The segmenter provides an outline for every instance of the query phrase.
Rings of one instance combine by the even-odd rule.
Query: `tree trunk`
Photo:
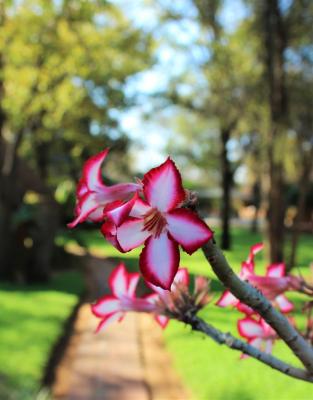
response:
[[[284,195],[284,188],[282,176],[282,166],[275,163],[271,159],[270,164],[270,180],[269,203],[267,216],[268,222],[268,234],[270,249],[270,259],[271,263],[283,262],[284,258],[283,248],[284,244],[284,235],[285,231],[284,222],[286,207]]]
[[[300,236],[300,229],[299,225],[303,219],[306,202],[306,198],[308,193],[309,188],[310,176],[312,171],[313,159],[313,152],[312,148],[307,160],[304,160],[304,165],[299,183],[299,194],[297,208],[297,213],[294,219],[291,240],[291,246],[290,255],[287,266],[287,271],[289,272],[295,266],[296,262],[296,252],[298,243]]]
[[[253,204],[255,208],[254,214],[251,225],[251,232],[253,233],[257,233],[259,229],[259,225],[258,220],[259,213],[261,201],[261,189],[260,178],[258,177],[254,185],[253,186]]]
[[[54,240],[59,224],[59,212],[57,204],[52,196],[46,195],[43,199],[37,210],[32,233],[34,244],[32,251],[31,263],[28,265],[28,269],[26,271],[26,278],[28,282],[46,282],[50,279],[51,271],[51,264],[54,248]]]
[[[283,261],[284,233],[284,218],[285,214],[284,183],[283,163],[281,158],[283,149],[281,147],[283,141],[281,140],[283,133],[285,123],[287,98],[285,84],[284,59],[284,51],[286,47],[286,35],[278,0],[267,0],[264,4],[264,40],[266,59],[266,67],[267,79],[269,83],[269,101],[271,118],[268,139],[269,172],[270,184],[268,196],[268,211],[267,215],[268,229],[268,235],[270,250],[270,259],[272,263]]]
[[[231,191],[233,184],[233,176],[230,162],[228,156],[227,145],[229,141],[231,132],[231,128],[226,128],[221,130],[221,160],[222,182],[222,190],[221,213],[222,230],[221,243],[221,248],[224,250],[229,250],[231,247],[230,220],[231,214]]]

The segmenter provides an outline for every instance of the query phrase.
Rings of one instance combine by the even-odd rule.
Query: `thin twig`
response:
[[[216,245],[213,240],[211,240],[203,246],[202,249],[215,274],[224,285],[224,286],[230,290],[232,294],[242,302],[249,306],[259,313],[276,332],[279,336],[299,359],[309,372],[313,375],[313,348],[297,331],[289,322],[286,317],[276,310],[268,300],[263,296],[261,292],[246,282],[240,279],[231,268],[220,249]]]
[[[190,325],[192,329],[203,333],[208,336],[220,345],[225,345],[230,348],[244,353],[280,372],[291,377],[301,380],[313,383],[313,376],[309,374],[306,370],[294,367],[279,359],[269,354],[263,352],[249,344],[241,340],[236,338],[229,333],[225,333],[221,331],[194,315],[188,315],[184,318],[184,322]]]

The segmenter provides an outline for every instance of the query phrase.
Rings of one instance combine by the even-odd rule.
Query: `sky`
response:
[[[169,4],[169,0],[134,0],[130,2],[126,0],[112,0],[112,2],[120,6],[128,17],[132,20],[135,25],[152,34],[160,44],[155,52],[157,62],[150,70],[140,73],[128,80],[126,88],[126,92],[129,96],[138,95],[141,104],[119,115],[120,124],[122,128],[133,141],[131,151],[133,159],[137,169],[142,172],[164,161],[167,156],[166,149],[167,143],[174,133],[169,126],[164,123],[164,119],[155,118],[158,114],[153,110],[153,103],[149,97],[159,91],[165,90],[170,78],[177,77],[191,66],[191,60],[197,62],[202,56],[201,52],[191,49],[191,43],[196,39],[199,32],[198,26],[193,20],[197,15],[191,0],[184,0],[177,2],[172,2],[175,10],[188,16],[182,23],[174,22],[159,26],[156,7],[157,3],[162,6]],[[225,0],[223,9],[220,14],[220,21],[230,31],[234,30],[240,21],[247,16],[248,10],[241,0]],[[173,38],[179,44],[185,49],[182,51],[174,50],[170,42]],[[147,119],[145,115],[150,113],[155,117]],[[153,6],[148,6],[151,1]]]

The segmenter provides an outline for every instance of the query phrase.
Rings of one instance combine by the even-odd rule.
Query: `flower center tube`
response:
[[[153,233],[155,237],[159,237],[163,231],[167,223],[165,218],[160,211],[154,208],[150,210],[144,215],[144,230],[146,230]]]
[[[127,311],[146,312],[156,312],[161,310],[160,306],[156,303],[150,302],[143,298],[130,298],[127,296],[122,296],[120,300],[121,301],[121,305],[122,311],[129,312]]]

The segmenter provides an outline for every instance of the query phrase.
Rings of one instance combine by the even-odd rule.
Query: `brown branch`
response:
[[[231,292],[238,299],[252,308],[260,314],[272,328],[276,331],[279,336],[299,359],[309,372],[313,375],[313,348],[309,344],[296,330],[282,314],[276,310],[268,300],[263,296],[261,292],[246,282],[241,280],[233,271],[221,251],[212,240],[211,240],[202,247],[204,254],[211,266],[214,272],[219,279]]]
[[[189,324],[192,328],[192,329],[203,333],[208,336],[220,345],[225,345],[229,348],[235,350],[240,351],[250,356],[268,366],[284,374],[297,379],[313,383],[313,376],[309,374],[306,370],[294,367],[271,355],[263,352],[249,344],[241,340],[236,338],[229,333],[225,333],[221,331],[194,315],[186,315],[183,322]]]

